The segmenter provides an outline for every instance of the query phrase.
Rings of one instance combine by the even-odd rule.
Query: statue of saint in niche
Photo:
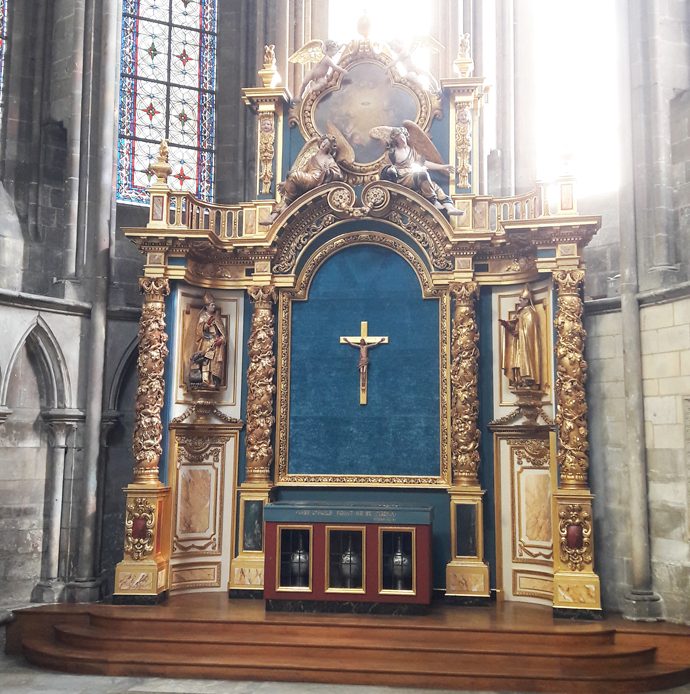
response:
[[[227,341],[224,324],[215,302],[213,295],[208,292],[203,297],[204,307],[200,310],[195,329],[194,338],[195,350],[190,358],[189,377],[189,385],[191,389],[206,390],[216,390],[222,385],[226,356],[226,345]]]
[[[424,197],[446,216],[457,216],[465,214],[455,207],[450,197],[431,179],[429,171],[438,171],[447,174],[454,174],[454,166],[444,163],[440,154],[426,133],[412,121],[404,121],[404,127],[378,126],[370,131],[371,138],[387,139],[387,150],[390,163],[381,169],[380,179],[397,183],[413,190]]]
[[[508,379],[511,389],[526,389],[539,390],[542,386],[542,356],[540,334],[539,317],[535,307],[531,290],[526,285],[516,305],[513,317],[508,320],[498,319],[505,332],[505,337],[502,364],[503,373]]]

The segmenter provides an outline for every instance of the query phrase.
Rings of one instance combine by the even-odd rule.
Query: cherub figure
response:
[[[331,134],[312,138],[305,146],[297,157],[294,166],[289,172],[285,181],[278,186],[282,199],[281,203],[276,206],[269,217],[260,223],[264,225],[270,225],[284,209],[300,196],[318,186],[331,182],[344,180],[344,176],[336,158],[339,149],[336,137]]]
[[[413,55],[419,48],[428,49],[434,52],[437,52],[444,47],[437,41],[430,36],[417,38],[407,45],[398,40],[390,42],[390,47],[394,51],[396,60],[394,66],[402,76],[422,89],[436,93],[440,93],[440,86],[438,82],[430,72],[421,68],[416,64]]]
[[[329,40],[325,42],[315,39],[306,44],[288,58],[288,62],[303,64],[316,63],[306,75],[300,88],[298,100],[302,100],[312,91],[320,91],[328,85],[333,75],[340,73],[344,74],[346,71],[338,65],[336,57],[340,47],[336,42]]]
[[[412,121],[404,121],[404,127],[379,126],[370,131],[370,137],[385,140],[390,164],[384,166],[380,173],[380,179],[397,183],[413,190],[424,197],[447,216],[459,216],[465,214],[454,206],[450,197],[430,178],[429,171],[440,171],[450,175],[455,172],[454,166],[442,163],[442,157],[426,133]]]

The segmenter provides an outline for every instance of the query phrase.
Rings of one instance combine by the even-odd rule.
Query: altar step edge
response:
[[[403,669],[396,663],[360,664],[356,667],[345,667],[341,659],[331,662],[309,660],[287,663],[270,659],[252,662],[225,662],[213,654],[202,657],[172,653],[144,654],[135,651],[107,652],[74,648],[46,639],[33,637],[25,640],[23,646],[27,659],[35,664],[59,670],[89,674],[211,678],[272,681],[296,681],[320,683],[343,683],[367,685],[458,689],[479,688],[509,690],[564,692],[642,692],[677,686],[690,680],[690,670],[671,665],[653,663],[606,669],[594,672],[573,668],[537,668],[519,665],[517,657],[512,668],[490,673],[482,660],[475,657],[473,664],[457,664],[453,669],[431,670],[425,658]]]

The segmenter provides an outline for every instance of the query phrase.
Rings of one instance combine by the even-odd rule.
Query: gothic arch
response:
[[[136,364],[138,341],[138,336],[135,336],[126,347],[121,356],[112,378],[108,392],[107,403],[107,409],[113,411],[118,410],[119,406],[122,389],[131,368],[135,368]]]
[[[72,407],[72,396],[71,383],[64,356],[57,339],[49,326],[39,313],[29,325],[13,350],[7,365],[4,377],[0,382],[0,405],[6,406],[8,386],[11,375],[24,345],[36,359],[41,378],[43,406],[47,408],[56,408],[63,409]]]

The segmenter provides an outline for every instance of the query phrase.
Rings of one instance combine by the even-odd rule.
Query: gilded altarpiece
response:
[[[336,49],[314,40],[290,58],[317,64],[295,100],[281,83],[272,47],[266,45],[259,86],[244,89],[243,99],[256,116],[256,200],[217,206],[167,189],[167,145],[162,143],[152,188],[149,226],[125,231],[146,257],[145,275],[174,283],[168,309],[173,356],[167,367],[164,456],[158,472],[170,485],[170,561],[173,590],[229,587],[231,595],[260,593],[264,586],[264,508],[268,503],[414,505],[431,510],[432,587],[460,602],[498,597],[590,611],[599,610],[587,469],[584,340],[581,318],[582,252],[601,220],[577,214],[573,179],[565,177],[520,196],[496,198],[479,193],[479,141],[484,79],[473,76],[471,55],[461,50],[453,77],[426,80],[401,67],[401,55],[391,46],[360,37]],[[304,564],[309,548],[296,546],[291,552]]]

